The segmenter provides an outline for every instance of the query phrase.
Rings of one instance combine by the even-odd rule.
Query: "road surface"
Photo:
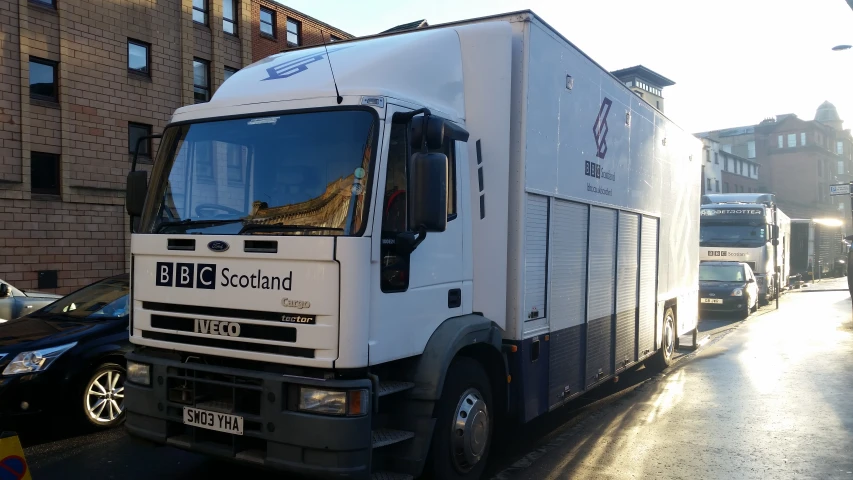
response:
[[[675,366],[660,374],[641,368],[551,414],[536,421],[495,444],[487,476],[503,480],[583,479],[782,478],[853,478],[853,334],[851,330],[840,325],[851,318],[849,294],[837,291],[794,292],[784,297],[779,312],[767,306],[745,322],[727,318],[703,319],[700,327],[711,339],[700,351],[682,350]],[[281,477],[170,448],[155,448],[133,444],[122,429],[96,434],[69,431],[53,423],[21,434],[34,479],[41,480],[89,478],[134,480],[151,479],[205,479],[215,476],[250,476],[261,480]]]

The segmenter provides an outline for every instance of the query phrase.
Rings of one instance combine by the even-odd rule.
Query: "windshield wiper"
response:
[[[178,221],[164,222],[158,225],[157,232],[160,232],[164,227],[183,226],[197,226],[201,225],[208,226],[215,226],[236,223],[242,223],[243,219],[212,220],[201,220],[183,219],[185,220]]]
[[[269,224],[256,224],[250,223],[243,226],[243,227],[237,234],[242,234],[255,231],[268,231],[272,232],[279,231],[285,232],[290,231],[338,231],[342,232],[345,230],[341,228],[313,226],[293,225]]]

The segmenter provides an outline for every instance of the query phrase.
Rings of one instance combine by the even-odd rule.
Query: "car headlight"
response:
[[[54,361],[67,351],[76,346],[77,342],[71,343],[59,346],[24,352],[19,354],[13,358],[3,371],[3,375],[12,375],[38,372],[46,370]]]
[[[133,383],[147,386],[151,385],[150,365],[131,361],[127,361],[127,380]]]
[[[742,296],[743,294],[743,289],[741,288],[736,288],[732,291],[731,296]]]
[[[356,390],[344,391],[326,390],[307,387],[301,387],[300,391],[299,404],[298,409],[304,412],[331,415],[340,415],[357,416],[367,414],[368,400],[367,390]]]

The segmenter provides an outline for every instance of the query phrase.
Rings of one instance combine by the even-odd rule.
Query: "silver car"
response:
[[[11,320],[36,311],[60,298],[61,295],[31,291],[27,292],[20,290],[0,279],[0,323]]]

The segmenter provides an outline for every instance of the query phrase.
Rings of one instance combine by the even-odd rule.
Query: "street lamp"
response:
[[[832,47],[833,52],[834,51],[839,51],[848,50],[852,48],[853,48],[853,46],[849,45],[839,45]]]
[[[837,227],[843,225],[843,221],[833,218],[814,218],[813,221],[817,224],[830,227]]]

